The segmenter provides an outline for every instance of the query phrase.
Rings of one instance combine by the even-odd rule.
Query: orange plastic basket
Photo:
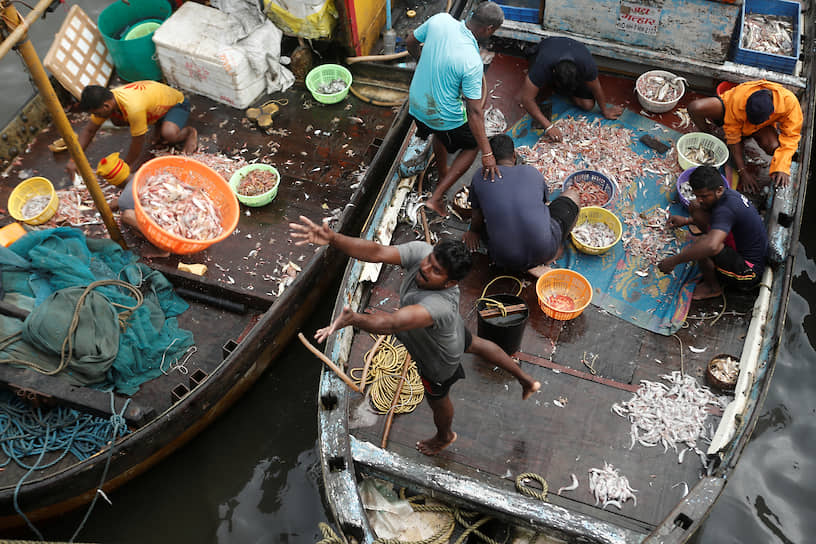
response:
[[[215,171],[199,161],[179,156],[166,156],[153,159],[145,163],[134,175],[133,187],[136,219],[141,231],[147,239],[157,247],[175,254],[189,254],[198,252],[230,236],[237,225],[240,211],[237,199],[226,181]],[[147,178],[160,172],[169,172],[185,183],[202,189],[221,212],[222,233],[217,237],[206,240],[193,240],[177,236],[164,230],[148,216],[141,205],[138,195],[142,185]]]
[[[580,274],[568,269],[554,269],[542,275],[536,282],[536,291],[540,307],[545,314],[557,320],[570,320],[581,314],[591,301],[592,297],[592,287],[588,280]],[[570,312],[552,306],[547,302],[552,295],[569,297],[573,301],[574,307]]]

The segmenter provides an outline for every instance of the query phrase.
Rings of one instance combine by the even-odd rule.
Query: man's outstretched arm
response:
[[[330,245],[342,251],[349,256],[363,261],[399,265],[401,261],[398,249],[393,246],[386,246],[376,242],[355,237],[351,237],[335,232],[324,222],[318,225],[304,216],[300,216],[300,223],[290,223],[290,235],[296,240],[295,245],[304,245],[308,243],[319,245]]]
[[[365,331],[376,334],[392,334],[402,331],[423,328],[433,325],[433,320],[427,309],[420,305],[411,305],[399,309],[394,312],[360,313],[352,311],[347,305],[335,321],[327,327],[318,330],[315,335],[315,339],[319,342],[323,342],[331,334],[347,326],[352,326]]]

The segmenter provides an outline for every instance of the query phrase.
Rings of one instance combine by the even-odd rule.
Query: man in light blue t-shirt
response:
[[[441,215],[445,215],[445,208],[442,202],[445,193],[470,167],[478,152],[482,152],[483,175],[492,179],[500,175],[485,132],[481,98],[482,94],[483,65],[479,51],[479,41],[488,39],[503,23],[504,15],[500,5],[490,1],[480,3],[463,22],[446,13],[435,14],[410,34],[406,42],[406,48],[418,61],[409,92],[409,112],[416,122],[418,136],[424,140],[433,133],[433,147],[439,171],[439,183],[425,206]],[[458,153],[452,164],[448,168],[448,153]]]

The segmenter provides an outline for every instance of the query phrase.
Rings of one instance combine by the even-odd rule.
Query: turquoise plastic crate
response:
[[[766,69],[782,73],[793,74],[800,52],[800,35],[799,22],[801,5],[797,2],[782,0],[745,0],[742,6],[741,16],[739,26],[739,35],[735,45],[735,51],[733,57],[733,62]],[[793,56],[787,56],[761,52],[742,48],[743,30],[743,22],[747,14],[752,13],[786,16],[793,18]]]
[[[506,19],[515,21],[526,22],[539,23],[539,7],[528,7],[513,5],[507,5],[509,4],[508,0],[496,0],[496,3],[499,4],[503,11]],[[530,5],[537,4],[537,1],[531,1],[517,0],[516,3],[522,3]]]

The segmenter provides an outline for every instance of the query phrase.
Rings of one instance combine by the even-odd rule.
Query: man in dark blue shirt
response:
[[[752,289],[759,284],[764,269],[768,246],[767,233],[759,213],[744,195],[725,186],[717,169],[711,166],[699,166],[692,173],[688,181],[696,197],[688,206],[691,217],[671,216],[668,223],[674,227],[694,224],[704,233],[676,255],[663,259],[659,264],[659,269],[664,273],[670,273],[678,264],[694,260],[698,262],[704,278],[696,287],[692,299],[699,300],[721,296],[721,283],[744,291]]]
[[[569,189],[549,204],[546,183],[541,173],[531,165],[517,165],[513,140],[503,133],[490,138],[490,145],[502,176],[493,180],[485,179],[478,171],[473,177],[470,188],[470,200],[473,211],[470,229],[462,238],[471,250],[477,249],[481,237],[486,234],[488,249],[491,260],[498,266],[516,272],[526,271],[537,277],[547,270],[546,265],[557,258],[561,254],[566,237],[574,224],[579,212],[579,195],[576,189]]]
[[[542,88],[546,88],[568,97],[579,107],[586,111],[592,110],[596,102],[605,118],[610,119],[617,119],[623,111],[620,105],[607,106],[604,92],[598,78],[597,66],[588,49],[581,42],[565,37],[543,38],[538,46],[534,59],[531,63],[521,93],[522,104],[531,117],[544,127],[545,133],[551,140],[558,141],[563,137],[560,131],[542,112],[535,99]]]

